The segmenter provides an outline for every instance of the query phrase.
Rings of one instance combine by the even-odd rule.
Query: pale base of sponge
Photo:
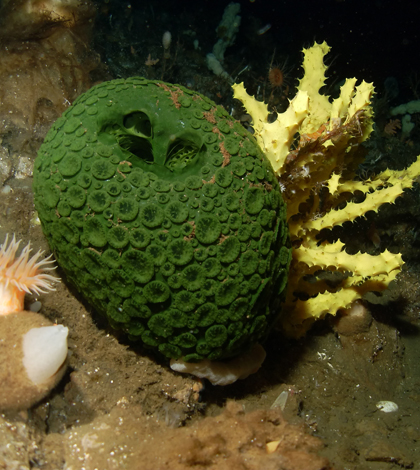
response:
[[[366,333],[369,329],[372,322],[372,316],[365,304],[360,300],[356,300],[349,308],[341,310],[339,315],[332,320],[334,328],[334,331],[340,335],[347,336],[352,336],[357,334]]]
[[[261,366],[266,356],[264,348],[260,345],[256,343],[251,350],[237,357],[225,362],[205,360],[195,363],[189,363],[185,362],[181,359],[171,359],[170,366],[172,370],[183,373],[188,373],[200,378],[206,378],[214,385],[228,385],[233,383],[240,379],[245,379],[250,375],[257,372]]]
[[[52,390],[62,377],[66,369],[67,361],[67,339],[68,329],[60,325],[53,326],[51,322],[37,313],[26,311],[0,317],[0,385],[0,410],[18,410],[27,409],[42,399]]]

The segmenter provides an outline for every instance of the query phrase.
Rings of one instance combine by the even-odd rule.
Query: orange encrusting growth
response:
[[[40,250],[29,259],[29,255],[32,250],[29,243],[22,251],[19,257],[16,259],[16,253],[21,241],[16,241],[14,236],[9,245],[7,234],[5,240],[1,246],[0,253],[0,315],[6,315],[24,310],[24,294],[34,292],[37,294],[44,293],[48,290],[55,290],[52,286],[52,282],[59,282],[58,278],[42,272],[56,269],[50,265],[54,262],[50,256],[42,260],[38,261],[43,252]]]

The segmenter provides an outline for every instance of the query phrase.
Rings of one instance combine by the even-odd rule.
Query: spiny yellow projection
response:
[[[340,240],[333,243],[319,240],[320,231],[341,225],[347,221],[352,221],[372,210],[376,212],[383,203],[392,203],[407,188],[411,188],[414,180],[420,173],[420,156],[408,169],[401,171],[386,170],[373,180],[355,181],[356,169],[363,160],[363,152],[359,145],[367,139],[372,131],[373,115],[370,102],[374,89],[372,84],[364,82],[356,86],[356,78],[348,79],[341,88],[340,96],[331,102],[328,97],[318,92],[324,84],[326,67],[322,59],[331,50],[325,42],[304,50],[304,76],[300,81],[297,94],[290,102],[288,109],[270,123],[268,107],[247,94],[242,83],[234,85],[234,97],[241,100],[253,120],[255,137],[271,162],[278,176],[284,199],[287,203],[287,215],[293,248],[293,257],[290,270],[288,291],[283,319],[284,330],[290,335],[298,337],[304,334],[315,320],[348,307],[367,292],[384,290],[401,270],[403,263],[401,255],[391,253],[387,250],[376,257],[362,252],[351,256],[344,251],[345,246]],[[333,287],[323,279],[322,272],[341,273],[340,282]],[[365,195],[362,202],[350,201],[356,191]],[[298,132],[299,139],[292,150]],[[311,274],[311,282],[306,281]]]

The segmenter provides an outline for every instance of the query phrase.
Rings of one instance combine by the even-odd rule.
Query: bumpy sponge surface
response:
[[[252,136],[222,108],[204,96],[180,86],[135,77],[102,83],[80,96],[52,127],[39,151],[34,170],[35,204],[46,236],[57,260],[69,279],[95,308],[106,315],[112,327],[123,330],[134,340],[138,340],[168,357],[194,361],[235,356],[263,339],[276,318],[285,289],[291,254],[284,205],[273,170]]]

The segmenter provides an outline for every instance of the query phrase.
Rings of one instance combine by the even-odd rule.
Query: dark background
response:
[[[241,26],[234,45],[227,50],[227,54],[243,55],[244,60],[259,63],[259,67],[267,70],[275,49],[275,57],[279,63],[286,58],[294,70],[292,75],[301,76],[300,70],[296,70],[301,61],[301,48],[311,46],[314,41],[321,42],[326,40],[332,49],[325,62],[334,63],[333,72],[339,80],[355,76],[375,83],[378,93],[383,92],[383,82],[388,77],[395,77],[399,86],[399,95],[395,99],[395,105],[414,98],[408,80],[416,74],[420,81],[419,48],[420,6],[418,2],[373,0],[268,1],[260,0],[239,0],[241,7]],[[163,28],[169,29],[174,37],[188,26],[196,31],[203,53],[210,52],[216,39],[215,29],[221,20],[224,9],[230,2],[209,0],[194,2],[187,1],[115,2],[109,2],[121,10],[129,5],[133,10],[142,9],[146,12],[152,12],[160,35]],[[257,35],[258,28],[271,23],[271,28],[263,35]]]

